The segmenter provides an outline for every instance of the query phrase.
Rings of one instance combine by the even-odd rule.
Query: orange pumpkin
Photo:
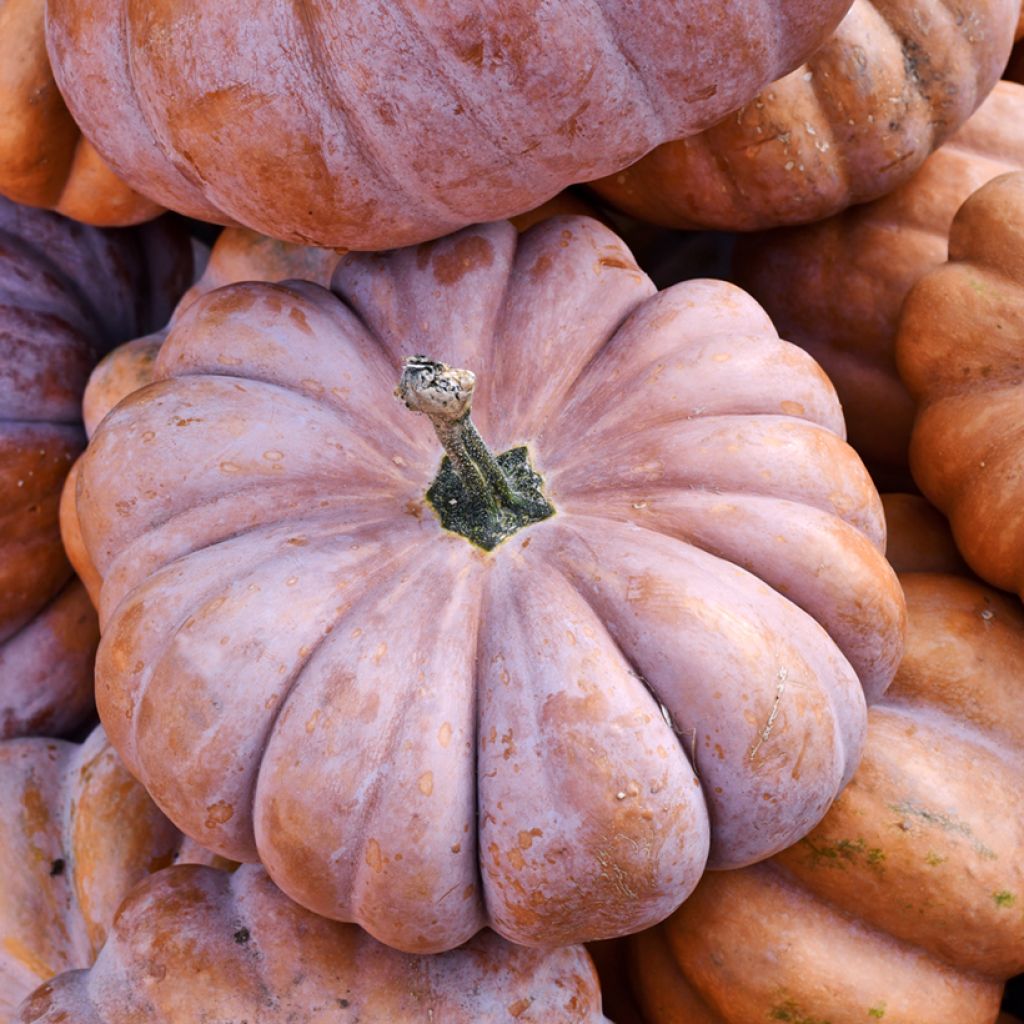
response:
[[[203,296],[178,319],[155,363],[156,383],[131,395],[103,419],[82,462],[76,497],[83,539],[102,580],[97,700],[114,744],[171,819],[204,845],[234,859],[261,860],[285,891],[320,914],[357,922],[396,948],[424,952],[456,946],[485,925],[526,944],[564,943],[622,933],[666,916],[696,883],[708,857],[718,866],[752,862],[786,845],[816,822],[853,770],[861,745],[865,699],[883,691],[899,659],[903,600],[881,550],[884,532],[876,492],[845,442],[833,389],[808,356],[780,340],[762,311],[734,286],[695,281],[658,295],[614,234],[589,218],[553,218],[519,236],[509,223],[489,224],[419,248],[342,260],[329,292],[307,283],[234,285]],[[463,418],[436,426],[453,450],[438,479],[439,444],[430,425],[401,407],[392,394],[411,348],[480,371],[479,427],[503,454],[497,471]],[[429,361],[408,364],[407,400],[472,392],[466,374]]]
[[[899,371],[918,404],[910,452],[911,469],[922,492],[948,516],[956,542],[968,565],[984,579],[1004,589],[1024,593],[1024,269],[1024,174],[1015,172],[990,181],[966,201],[957,214],[949,236],[949,261],[922,278],[906,298],[896,346]]]
[[[1019,0],[986,0],[970,4],[969,13],[938,0],[856,0],[834,35],[795,71],[764,89],[757,97],[705,132],[661,145],[637,163],[591,185],[605,200],[634,216],[670,227],[748,230],[818,221],[851,206],[885,195],[909,179],[928,155],[966,120],[994,86],[1008,58],[1020,10]]]

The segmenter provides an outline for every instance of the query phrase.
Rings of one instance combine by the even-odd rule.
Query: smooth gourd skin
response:
[[[477,0],[398,4],[377,0],[267,0],[258,6],[178,0],[157,4],[126,0],[48,0],[47,42],[59,86],[79,124],[116,171],[142,193],[176,210],[207,220],[238,223],[289,241],[371,250],[418,242],[475,223],[527,211],[573,182],[595,178],[626,166],[659,143],[704,129],[804,59],[839,22],[851,0],[662,0],[545,2],[518,0],[483,9]]]
[[[161,207],[131,190],[111,170],[88,141],[82,137],[57,88],[46,51],[44,26],[45,0],[0,0],[0,194],[23,204],[48,208],[79,221],[102,227],[126,226],[152,219],[162,212]]]
[[[25,1000],[15,1020],[20,1024],[174,1024],[204,1020],[289,1024],[309,1020],[330,1024],[420,1024],[432,1021],[454,1024],[606,1024],[593,965],[582,946],[539,951],[515,946],[490,933],[481,933],[463,947],[439,956],[416,957],[384,947],[358,928],[317,917],[286,899],[261,869],[245,865],[233,874],[206,867],[183,866],[166,869],[137,887],[119,910],[108,940],[91,970],[66,973]]]
[[[899,326],[897,356],[900,373],[918,404],[910,450],[911,471],[924,494],[947,514],[959,549],[970,567],[991,584],[1024,595],[1024,307],[1024,173],[1003,175],[980,188],[959,209],[949,235],[949,261],[921,279],[906,299]]]
[[[831,386],[806,354],[780,340],[759,307],[732,285],[700,280],[658,294],[613,233],[589,218],[554,218],[521,235],[503,221],[414,248],[344,259],[329,292],[308,283],[240,284],[203,296],[177,321],[156,362],[156,382],[127,398],[102,421],[83,460],[76,495],[83,540],[102,580],[96,699],[113,742],[168,816],[204,845],[234,859],[261,861],[286,892],[318,913],[359,923],[387,943],[414,952],[452,948],[486,925],[524,944],[564,943],[625,933],[666,916],[695,884],[706,864],[746,864],[779,850],[814,825],[854,769],[862,741],[866,702],[884,690],[901,655],[902,597],[882,553],[884,530],[878,498],[860,462],[842,440],[842,418]],[[526,443],[557,512],[486,553],[443,529],[423,498],[441,459],[433,429],[392,397],[403,357],[415,352],[474,370],[480,379],[473,418],[495,452]]]
[[[72,460],[85,444],[79,401],[90,369],[103,350],[149,328],[155,318],[165,317],[187,282],[191,262],[186,240],[162,223],[111,234],[0,198],[0,738],[29,733],[58,734],[75,727],[91,710],[92,661],[97,639],[96,623],[83,589],[73,580],[58,534],[58,506],[61,489]]]
[[[885,195],[909,179],[930,153],[964,123],[997,82],[1009,55],[1020,8],[1016,0],[982,0],[963,8],[936,0],[857,0],[836,31],[801,67],[765,88],[754,100],[702,133],[662,145],[634,165],[592,185],[602,197],[631,215],[669,227],[751,230],[818,221],[849,206]]]
[[[1024,86],[1002,81],[967,123],[927,160],[913,179],[887,196],[815,224],[740,238],[737,247],[736,280],[764,305],[782,335],[807,350],[823,366],[840,395],[851,443],[874,470],[907,480],[907,459],[914,404],[896,370],[895,344],[901,304],[915,281],[945,260],[949,228],[957,209],[973,191],[1000,174],[1024,168]]]

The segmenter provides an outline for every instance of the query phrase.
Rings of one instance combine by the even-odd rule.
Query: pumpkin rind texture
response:
[[[172,867],[139,885],[119,910],[110,938],[91,970],[67,973],[26,999],[16,1020],[21,1024],[115,1024],[129,1015],[134,1024],[188,1024],[202,1020],[247,1020],[275,1024],[314,1019],[325,1024],[414,1024],[434,1020],[454,1024],[489,1022],[515,1024],[605,1024],[594,967],[582,946],[540,951],[510,945],[491,933],[483,933],[461,948],[436,957],[415,957],[386,948],[355,927],[318,918],[286,899],[259,868],[244,866],[233,874],[204,867]]]
[[[731,284],[698,280],[658,294],[613,233],[589,218],[553,218],[520,235],[503,221],[418,247],[342,260],[330,292],[307,283],[232,285],[197,300],[176,323],[156,362],[156,382],[122,401],[101,423],[82,462],[76,495],[83,540],[102,580],[96,700],[114,744],[166,813],[196,841],[236,860],[261,861],[285,892],[318,913],[358,923],[390,945],[416,953],[455,947],[487,924],[518,943],[552,945],[625,933],[668,915],[711,863],[722,867],[765,858],[811,828],[854,769],[862,741],[866,701],[884,690],[900,657],[904,610],[896,580],[883,557],[884,529],[878,498],[860,462],[842,440],[842,418],[831,386],[806,354],[780,340],[759,307]],[[442,528],[424,497],[441,455],[432,429],[393,398],[403,357],[417,351],[478,373],[474,421],[495,452],[525,444],[557,512],[486,553]]]
[[[471,224],[524,212],[571,184],[623,168],[658,144],[705,128],[803,60],[838,23],[850,0],[747,0],[726,5],[699,0],[547,2],[517,0],[485,11],[473,0],[401,6],[376,0],[267,1],[258,7],[179,0],[154,6],[107,0],[48,0],[47,43],[59,85],[76,120],[115,170],[133,186],[172,209],[215,222],[235,222],[288,241],[370,250],[418,242]]]
[[[937,0],[856,0],[836,31],[802,66],[765,88],[757,97],[705,132],[663,144],[637,163],[592,185],[603,198],[633,216],[669,227],[750,230],[813,222],[886,194],[908,180],[930,154],[966,120],[996,84],[1009,56],[1020,8],[1016,0],[987,0],[962,7]]]
[[[949,237],[949,261],[920,280],[904,303],[897,343],[898,370],[918,403],[910,451],[911,472],[924,494],[948,516],[957,545],[969,566],[990,584],[1024,594],[1024,287],[1024,173],[1012,173],[989,182],[967,200],[956,215]]]

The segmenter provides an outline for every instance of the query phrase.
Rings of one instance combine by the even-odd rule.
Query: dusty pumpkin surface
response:
[[[830,385],[806,354],[779,339],[761,309],[734,286],[702,280],[657,293],[618,239],[595,220],[557,217],[520,236],[505,222],[390,254],[346,257],[334,274],[334,294],[310,284],[241,284],[205,295],[178,320],[156,361],[156,383],[124,400],[100,425],[82,462],[76,497],[83,538],[102,580],[97,702],[113,742],[167,814],[199,842],[235,859],[261,860],[284,891],[321,914],[357,922],[392,945],[415,952],[451,948],[486,925],[522,943],[568,942],[622,933],[666,916],[695,884],[706,865],[746,864],[780,850],[811,828],[852,773],[862,745],[866,702],[884,690],[901,655],[902,597],[884,557],[881,506],[861,463],[843,441],[841,413]],[[419,352],[477,372],[476,423],[495,453],[524,445],[556,512],[486,552],[443,528],[425,497],[441,458],[431,425],[394,399],[403,357]]]

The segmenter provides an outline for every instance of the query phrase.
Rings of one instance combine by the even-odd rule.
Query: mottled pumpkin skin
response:
[[[684,907],[661,926],[632,939],[633,983],[648,1024],[762,1024],[767,1019],[857,1024],[876,1019],[901,1024],[993,1024],[1005,981],[1024,967],[1024,881],[1021,759],[1024,731],[1020,686],[1024,673],[1024,612],[1018,602],[974,580],[938,572],[900,572],[908,606],[907,652],[890,690],[870,711],[867,745],[861,767],[820,824],[803,840],[771,860],[739,871],[707,874]],[[907,536],[897,547],[910,553],[910,563],[941,561],[949,540],[917,545]]]
[[[190,863],[224,863],[183,837],[159,811],[138,782],[131,777],[99,727],[81,746],[56,739],[22,738],[0,743],[0,948],[0,1023],[10,1022],[19,1003],[40,984],[65,971],[90,966],[104,942],[118,907],[138,881],[175,861]]]
[[[112,171],[81,133],[68,111],[56,85],[46,51],[44,27],[45,0],[0,0],[0,195],[23,204],[49,208],[74,219],[97,226],[111,227],[138,224],[162,213],[160,206],[130,190]]]
[[[519,236],[508,222],[486,225],[425,246],[341,261],[330,292],[307,283],[240,284],[205,295],[178,319],[156,362],[156,383],[123,400],[101,423],[82,462],[76,497],[84,542],[102,580],[97,702],[113,742],[166,813],[199,842],[237,860],[261,860],[286,892],[318,913],[359,923],[389,944],[414,952],[452,948],[486,925],[524,944],[565,943],[623,933],[667,916],[698,880],[709,854],[714,865],[750,863],[787,845],[817,822],[854,767],[861,747],[866,701],[885,689],[901,654],[902,596],[882,553],[884,528],[877,496],[860,462],[843,441],[841,413],[828,381],[804,353],[780,340],[759,307],[731,284],[699,280],[658,294],[613,233],[589,218],[554,218]],[[496,452],[526,443],[558,513],[485,552],[442,528],[424,497],[441,457],[431,426],[392,397],[403,356],[420,351],[479,374],[474,419]]]
[[[515,0],[484,12],[476,0],[401,6],[377,0],[343,3],[339,0],[268,0],[257,6],[182,0],[156,5],[114,0],[48,0],[47,41],[58,83],[78,123],[118,173],[146,196],[207,221],[234,222],[292,241],[370,250],[417,242],[475,223],[526,211],[573,182],[595,178],[628,165],[659,143],[704,129],[804,59],[836,27],[850,0],[741,0],[725,5],[699,0],[578,0],[574,3]]]
[[[491,933],[482,933],[461,948],[439,956],[417,957],[386,948],[356,927],[319,918],[286,899],[260,868],[245,866],[232,874],[206,867],[183,866],[166,869],[138,886],[120,908],[108,941],[91,970],[67,973],[26,999],[16,1019],[21,1024],[120,1024],[186,1024],[199,1021],[254,1021],[263,1024],[287,1024],[309,1020],[331,1024],[420,1024],[431,1021],[460,1024],[605,1024],[595,971],[584,949],[578,946],[542,951],[513,946]]]
[[[989,583],[1024,594],[1024,344],[1024,174],[1014,172],[986,184],[964,203],[954,220],[949,239],[949,261],[920,280],[904,303],[896,345],[899,371],[918,404],[910,451],[911,470],[922,492],[948,516],[958,547],[970,567]]]
[[[1024,87],[1002,81],[961,130],[926,161],[913,179],[890,195],[817,224],[741,238],[737,246],[736,280],[761,302],[782,334],[811,353],[830,376],[842,401],[851,443],[873,468],[906,480],[913,403],[895,368],[895,340],[901,304],[917,279],[945,260],[949,227],[960,204],[982,184],[1005,172],[1024,168]]]
[[[72,460],[84,445],[79,401],[90,369],[103,350],[150,327],[156,317],[165,317],[187,282],[190,257],[186,239],[159,222],[130,232],[107,233],[0,199],[0,738],[32,732],[59,733],[75,727],[91,709],[92,661],[99,634],[82,587],[71,581],[71,569],[61,547],[58,525],[58,498]]]
[[[634,165],[592,185],[603,198],[636,217],[669,227],[753,230],[818,221],[853,205],[884,196],[908,180],[930,154],[968,118],[997,82],[1009,55],[1020,10],[1019,0],[982,0],[963,8],[936,0],[856,0],[834,35],[799,68],[764,89],[756,98],[708,130],[658,147]]]

